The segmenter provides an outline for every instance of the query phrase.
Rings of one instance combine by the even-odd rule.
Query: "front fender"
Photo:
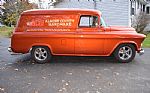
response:
[[[117,43],[113,48],[108,55],[108,56],[112,54],[119,45],[124,44],[132,44],[136,47],[135,48],[136,51],[140,50],[138,47],[137,43],[133,41],[121,41]]]

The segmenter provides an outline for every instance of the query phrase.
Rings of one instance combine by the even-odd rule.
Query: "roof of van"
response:
[[[101,15],[101,12],[97,10],[89,9],[79,9],[75,8],[71,9],[59,8],[55,8],[53,9],[34,9],[25,11],[22,13],[23,15],[26,14],[37,14],[35,15],[40,14],[79,14],[77,13],[82,14],[94,14],[92,15],[97,14]]]

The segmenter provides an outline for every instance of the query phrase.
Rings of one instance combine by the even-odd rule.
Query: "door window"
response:
[[[98,17],[96,16],[81,16],[80,20],[79,27],[97,27],[98,25]]]

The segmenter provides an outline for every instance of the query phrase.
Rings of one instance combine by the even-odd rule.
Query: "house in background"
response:
[[[3,9],[5,9],[3,5],[4,5],[5,1],[4,0],[0,0],[0,16],[3,15]],[[2,24],[0,20],[0,27],[4,25]]]
[[[60,1],[61,0],[29,0],[30,3],[34,3],[38,4],[38,8],[41,9],[45,9],[54,8],[54,4]]]
[[[4,14],[3,13],[3,11],[2,11],[4,8],[4,6],[3,6],[5,2],[4,0],[0,0],[0,15]]]
[[[47,8],[45,9],[54,8],[74,8],[91,9],[96,9],[101,11],[105,20],[108,26],[109,25],[118,25],[127,26],[131,26],[132,22],[133,19],[135,15],[137,15],[142,11],[148,13],[146,14],[150,14],[150,9],[149,2],[150,0],[39,0],[38,5],[39,3],[39,8]]]
[[[104,18],[108,26],[109,25],[118,25],[127,26],[131,26],[132,21],[135,15],[137,15],[141,11],[149,13],[149,11],[147,7],[145,6],[149,3],[145,0],[93,0],[95,1],[91,0],[63,0],[63,1],[55,5],[56,8],[81,8],[96,9],[101,11],[103,15],[102,15]]]

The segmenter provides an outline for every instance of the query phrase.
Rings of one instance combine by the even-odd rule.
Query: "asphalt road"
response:
[[[114,58],[108,57],[62,57],[58,56],[54,57],[50,63],[44,64],[37,64],[30,60],[30,54],[22,55],[12,55],[7,51],[7,47],[8,47],[10,43],[10,39],[0,37],[0,93],[150,93],[150,49],[145,49],[145,53],[142,57],[137,54],[135,59],[130,63],[121,63],[115,62]]]

